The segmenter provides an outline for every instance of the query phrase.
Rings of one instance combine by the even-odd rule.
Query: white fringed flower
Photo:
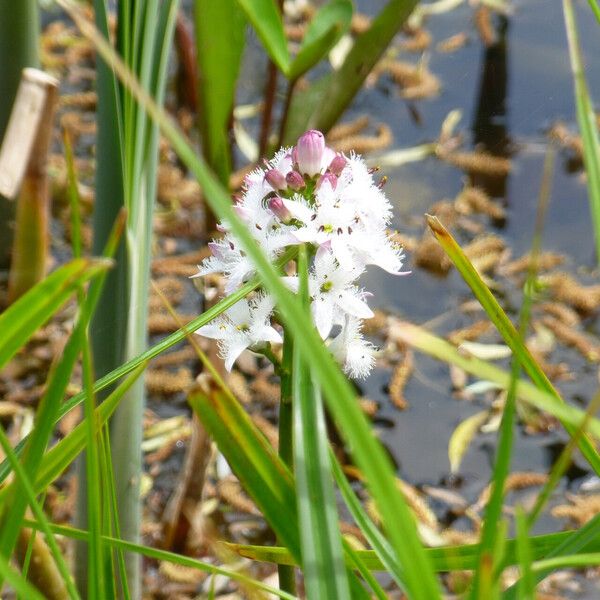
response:
[[[218,340],[221,356],[224,360],[226,369],[230,371],[235,361],[245,349],[258,349],[266,343],[282,343],[281,334],[271,325],[270,320],[274,305],[271,298],[263,294],[250,301],[243,299],[238,302],[211,323],[199,328],[196,333],[205,337]]]
[[[401,248],[393,242],[387,230],[391,220],[392,208],[380,185],[375,183],[370,170],[359,156],[337,154],[326,146],[321,132],[311,130],[302,135],[294,148],[282,148],[264,168],[257,168],[246,177],[243,190],[233,207],[270,260],[275,261],[289,245],[307,244],[313,251],[309,275],[309,290],[314,324],[324,341],[341,328],[341,332],[328,343],[332,353],[344,366],[345,371],[352,377],[366,377],[374,364],[374,347],[362,337],[362,319],[374,316],[365,300],[370,294],[359,287],[356,282],[368,265],[376,265],[393,274],[402,275],[403,254]],[[273,302],[264,294],[252,301],[241,301],[212,323],[199,329],[196,333],[220,340],[221,351],[229,370],[243,349],[260,349],[261,345],[281,342],[281,335],[270,324]],[[209,244],[212,255],[203,262],[196,277],[221,272],[225,277],[225,292],[229,294],[237,290],[255,274],[255,269],[226,223],[222,223],[224,238]],[[297,277],[284,277],[286,284],[294,291],[299,290]]]

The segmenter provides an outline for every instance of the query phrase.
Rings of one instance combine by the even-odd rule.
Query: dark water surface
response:
[[[430,70],[443,81],[440,96],[412,104],[421,117],[416,124],[407,102],[400,97],[394,85],[381,79],[375,88],[360,93],[349,116],[366,113],[392,127],[396,147],[407,147],[436,139],[442,119],[453,109],[461,109],[463,116],[458,128],[465,139],[465,150],[477,146],[495,154],[512,157],[513,167],[509,177],[475,181],[506,205],[507,219],[501,228],[490,226],[490,231],[504,237],[516,258],[530,249],[549,126],[558,119],[564,121],[576,132],[575,106],[561,2],[548,0],[513,1],[514,14],[506,20],[496,20],[501,41],[486,51],[472,25],[472,11],[466,4],[447,14],[432,17],[426,24],[435,43],[461,31],[468,31],[471,42],[453,54],[430,53]],[[401,413],[391,406],[384,390],[391,373],[380,369],[364,384],[364,394],[380,402],[380,436],[398,464],[400,475],[414,484],[447,484],[449,476],[447,445],[451,433],[460,421],[490,404],[483,397],[472,401],[454,399],[446,365],[418,354],[415,372],[404,393],[411,407]],[[456,272],[439,279],[417,268],[411,277],[396,279],[374,269],[367,274],[366,288],[376,291],[372,304],[398,313],[412,322],[423,323],[447,313],[432,330],[441,334],[468,323],[457,307],[472,296]],[[564,268],[569,271],[590,271],[595,261],[587,193],[581,171],[572,172],[566,151],[558,154],[543,241],[543,249],[563,253],[568,257]],[[454,197],[462,189],[465,174],[433,158],[383,171],[389,177],[387,192],[396,208],[398,230],[419,235],[423,231],[422,216],[435,201]],[[515,442],[513,470],[547,471],[566,439],[562,431],[532,436],[518,431]],[[493,460],[496,434],[479,434],[464,459],[456,489],[472,500],[487,482]],[[577,2],[577,14],[591,94],[600,95],[600,28],[594,20],[586,2]],[[559,385],[567,401],[588,402],[597,385],[597,367],[591,367],[573,353],[553,355],[552,362],[565,359],[578,373],[575,381]],[[575,466],[561,486],[576,490],[587,473]],[[500,283],[500,294],[506,294],[515,314],[521,300],[514,290],[504,289]],[[540,522],[539,531],[556,530],[561,525],[548,516]],[[375,3],[359,2],[359,8],[371,13]],[[402,53],[398,58],[414,62],[414,56]],[[588,326],[597,331],[597,321]]]

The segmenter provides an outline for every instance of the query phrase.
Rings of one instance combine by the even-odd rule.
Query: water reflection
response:
[[[473,142],[478,149],[499,157],[507,158],[510,154],[511,148],[511,141],[508,129],[507,108],[508,80],[508,42],[509,20],[506,16],[498,16],[495,28],[496,32],[495,41],[485,48],[483,52],[476,109],[472,126]],[[491,197],[507,200],[506,194],[508,175],[504,174],[495,175],[479,174],[470,174],[470,184],[482,188]]]

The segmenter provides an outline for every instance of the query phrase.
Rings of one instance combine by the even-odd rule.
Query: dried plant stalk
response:
[[[17,201],[16,220],[11,267],[9,278],[9,303],[14,301],[44,277],[46,270],[48,239],[49,197],[48,193],[47,164],[58,92],[58,81],[37,69],[24,69],[23,75],[0,155],[0,193],[13,198],[20,189]]]

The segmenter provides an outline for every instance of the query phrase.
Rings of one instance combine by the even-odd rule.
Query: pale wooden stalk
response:
[[[17,559],[21,565],[23,564],[30,544],[32,544],[31,557],[27,574],[28,580],[39,589],[48,600],[67,600],[69,596],[65,583],[57,567],[51,552],[42,535],[28,528],[21,528],[15,549]]]
[[[0,0],[0,67],[0,82],[2,82],[2,92],[0,96],[0,143],[3,138],[20,81],[22,69],[26,67],[39,67],[38,47],[39,41],[39,13],[38,0]],[[14,218],[15,210],[15,205],[0,194],[0,269],[9,266],[13,233],[11,224]]]
[[[11,199],[18,194],[12,260],[9,281],[9,303],[17,299],[45,276],[47,259],[49,200],[47,175],[46,170],[53,125],[53,118],[58,98],[58,81],[39,70],[28,68],[23,71],[22,78],[0,154],[0,193]]]

